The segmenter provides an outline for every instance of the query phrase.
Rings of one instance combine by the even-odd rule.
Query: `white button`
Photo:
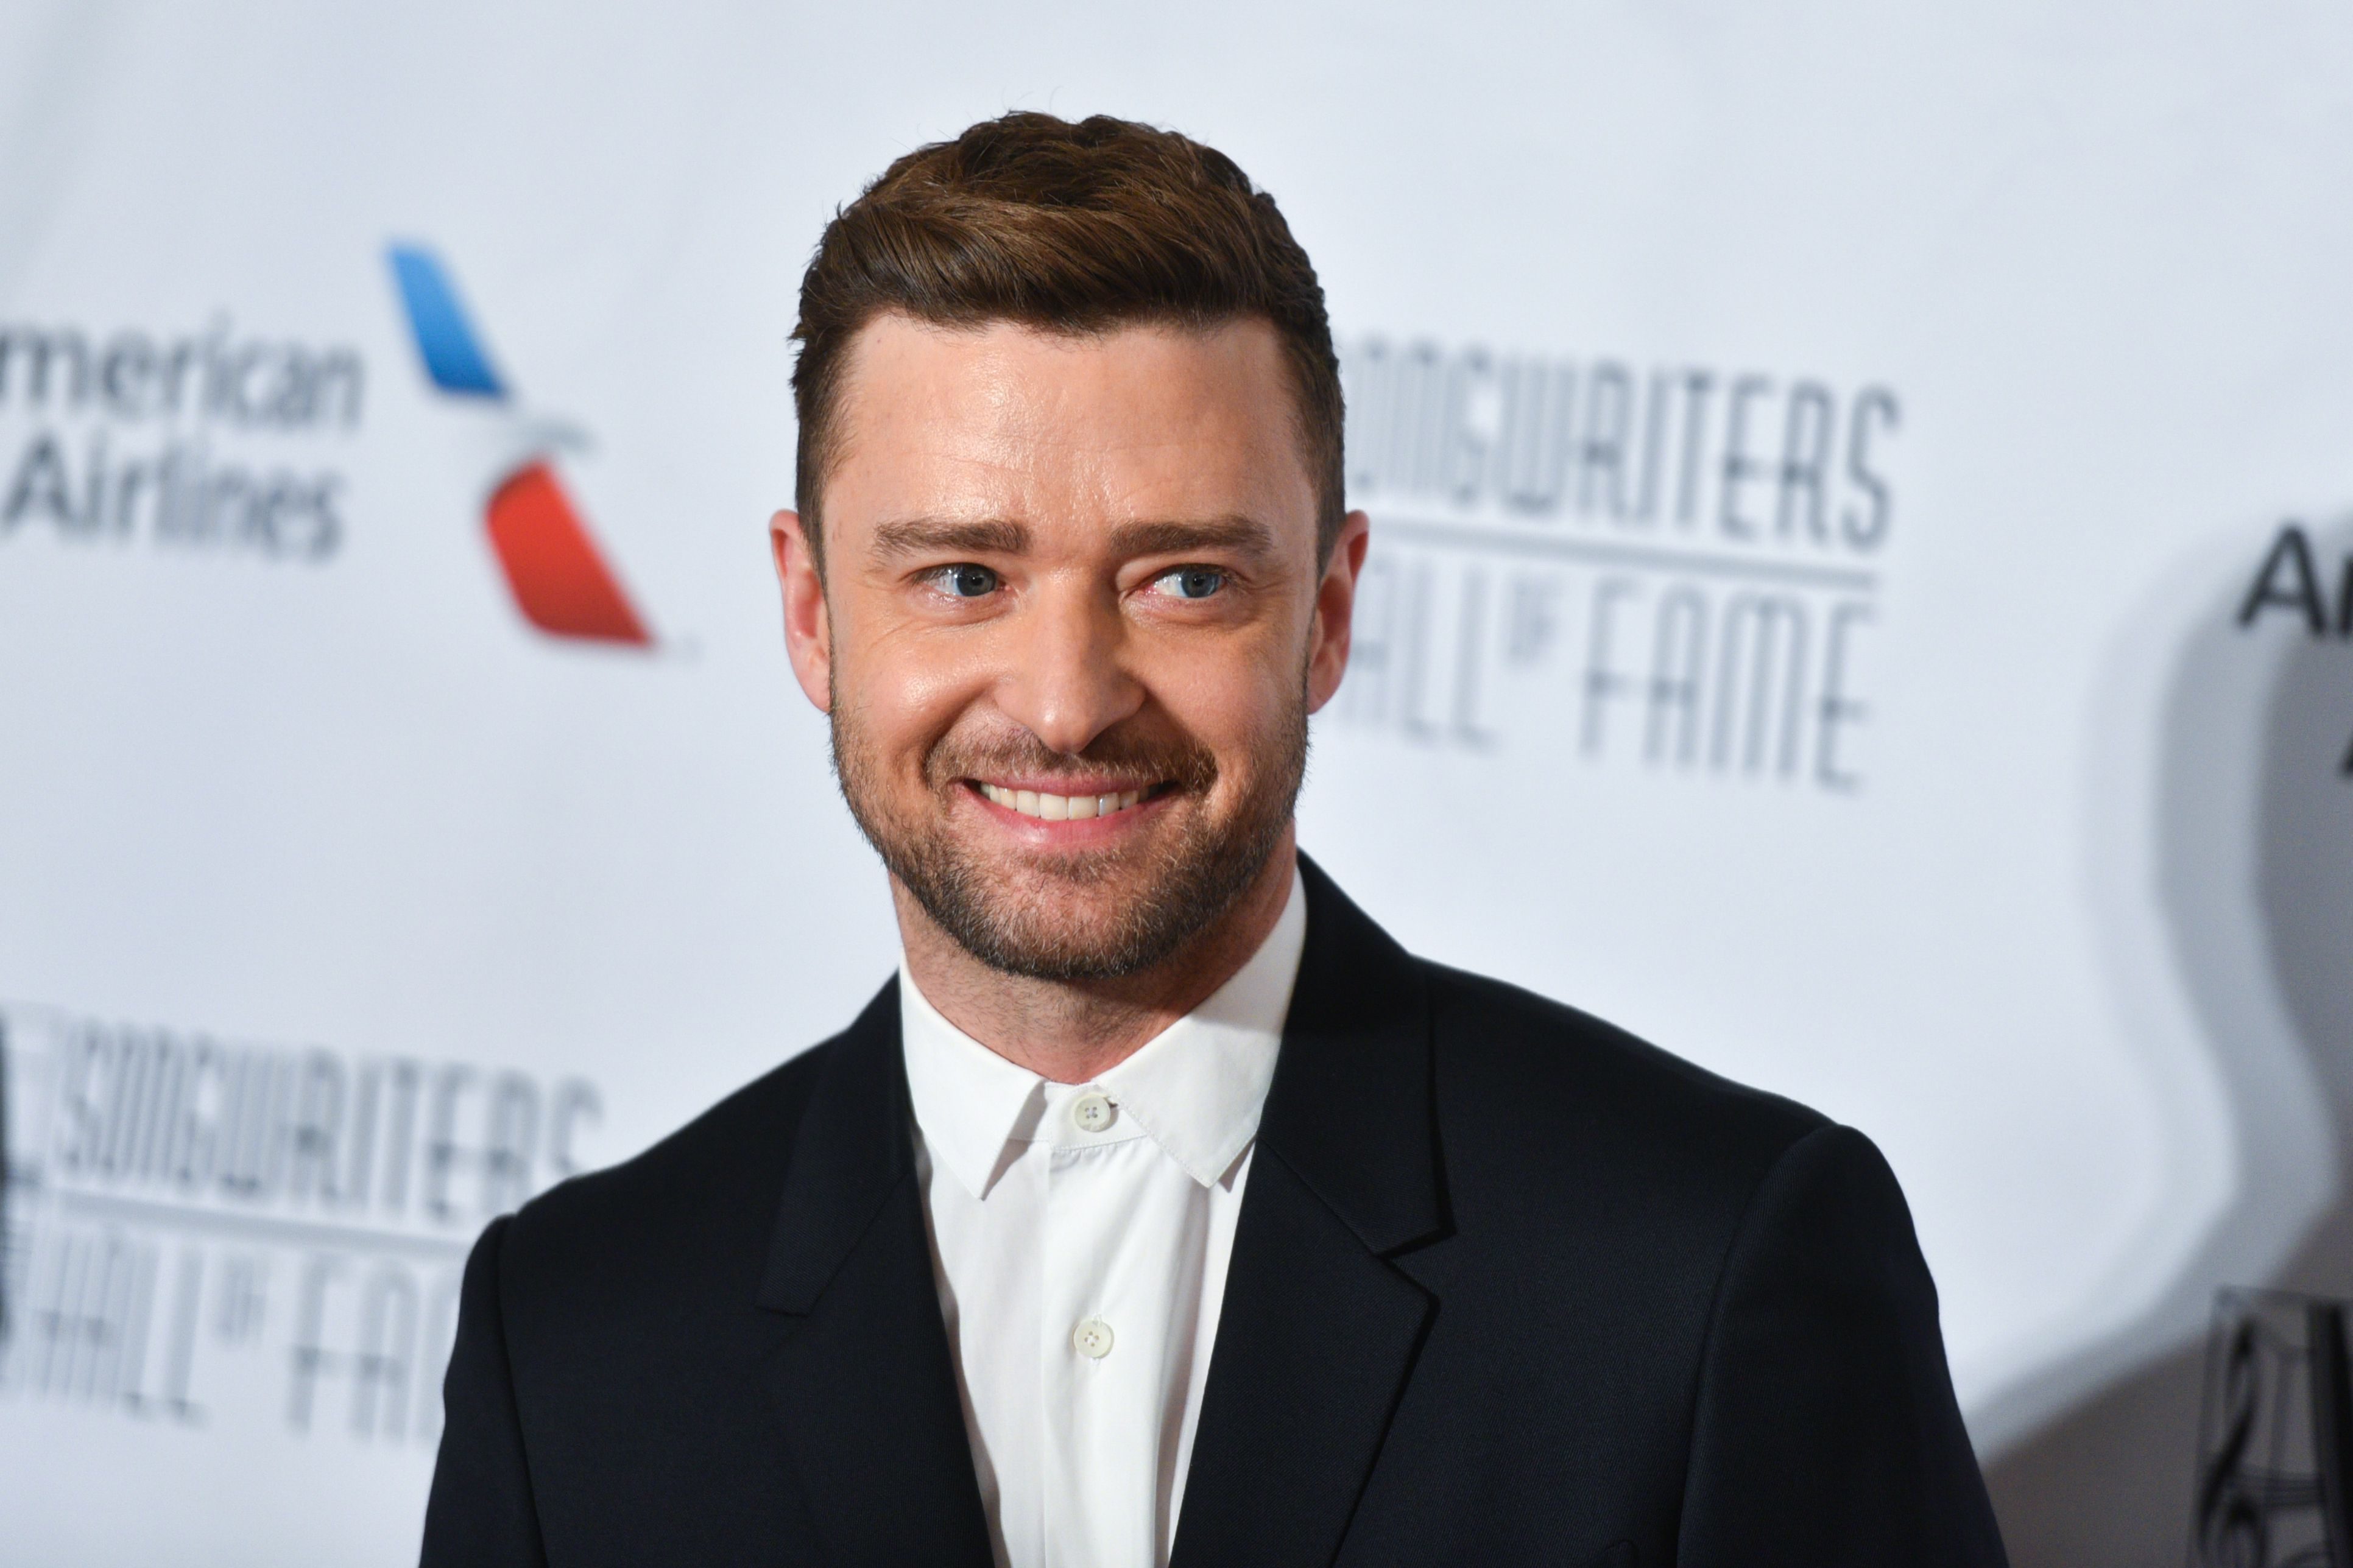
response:
[[[1082,1095],[1072,1103],[1071,1115],[1077,1127],[1084,1131],[1092,1133],[1103,1131],[1113,1124],[1116,1115],[1115,1106],[1108,1097],[1098,1091]]]
[[[1089,1318],[1076,1324],[1072,1335],[1073,1347],[1082,1354],[1091,1359],[1100,1360],[1109,1354],[1113,1347],[1114,1335],[1110,1325],[1097,1318]]]

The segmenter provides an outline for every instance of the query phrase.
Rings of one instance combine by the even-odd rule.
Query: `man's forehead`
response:
[[[1012,322],[944,327],[891,313],[863,327],[846,363],[828,487],[830,508],[940,506],[1039,487],[1092,487],[1113,503],[1123,487],[1182,491],[1196,498],[1187,510],[1314,510],[1313,489],[1299,453],[1294,409],[1279,339],[1269,323],[1248,318],[1205,329],[1145,322],[1085,334],[1049,331]],[[1145,510],[1174,496],[1137,496]]]
[[[1146,321],[1084,332],[1055,331],[1004,320],[965,325],[922,321],[900,312],[885,312],[861,328],[845,354],[842,412],[862,424],[910,408],[933,421],[949,414],[969,421],[1045,413],[1071,422],[1105,410],[1104,398],[1261,415],[1261,404],[1285,401],[1288,390],[1280,341],[1270,322],[1245,317],[1205,327]]]

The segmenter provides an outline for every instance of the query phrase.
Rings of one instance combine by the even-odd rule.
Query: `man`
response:
[[[903,157],[829,226],[801,289],[798,503],[773,527],[792,668],[830,722],[842,795],[891,874],[903,964],[856,1022],[627,1165],[565,1184],[488,1229],[468,1265],[424,1549],[427,1563],[1056,1565],[2000,1563],[2002,1552],[1949,1385],[1930,1282],[1894,1180],[1868,1141],[1796,1105],[1724,1082],[1555,1003],[1410,957],[1295,851],[1293,815],[1314,712],[1341,682],[1368,521],[1342,510],[1341,394],[1319,283],[1272,202],[1216,151],[1133,123],[1017,113]]]

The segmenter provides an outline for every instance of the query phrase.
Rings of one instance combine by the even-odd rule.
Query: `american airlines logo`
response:
[[[417,245],[396,244],[389,247],[388,261],[424,370],[435,389],[448,397],[496,412],[484,468],[484,521],[491,544],[518,610],[529,624],[549,636],[650,649],[655,640],[559,477],[555,454],[560,447],[581,444],[575,427],[526,408],[493,364],[485,344],[462,306],[449,273],[432,252]]]

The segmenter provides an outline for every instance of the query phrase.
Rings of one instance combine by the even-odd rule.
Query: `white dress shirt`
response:
[[[1235,1224],[1306,932],[1304,889],[1296,872],[1283,913],[1258,952],[1207,1002],[1089,1084],[1055,1084],[1000,1057],[946,1021],[901,968],[902,1030],[934,1272],[998,1568],[1139,1568],[1167,1563],[1219,1314]]]

